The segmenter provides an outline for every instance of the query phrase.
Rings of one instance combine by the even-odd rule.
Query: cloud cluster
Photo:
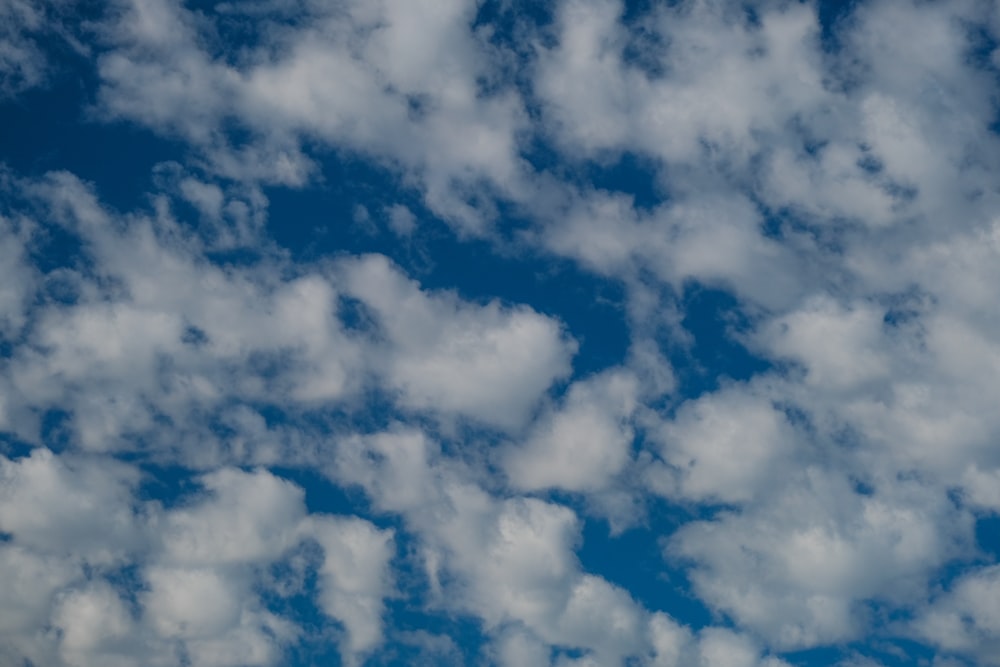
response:
[[[998,268],[1000,261],[997,115],[1000,14],[990,3],[868,0],[837,11],[826,2],[691,0],[642,6],[608,0],[563,0],[548,13],[515,1],[225,2],[195,7],[173,0],[120,0],[71,29],[72,6],[0,2],[0,104],[14,104],[44,86],[63,49],[88,55],[86,123],[155,134],[179,146],[177,161],[155,165],[144,206],[119,208],[70,171],[0,176],[0,657],[40,665],[275,665],[303,646],[332,642],[345,665],[390,660],[401,644],[500,665],[619,665],[781,667],[788,652],[848,645],[842,665],[871,665],[900,638],[919,644],[939,664],[997,664],[997,557],[977,541],[977,522],[1000,513]],[[360,161],[386,177],[377,201],[396,245],[421,244],[427,221],[443,221],[455,239],[544,273],[566,266],[615,291],[627,338],[622,356],[585,375],[573,366],[603,322],[566,323],[582,297],[473,299],[461,287],[429,289],[384,253],[331,246],[307,262],[271,238],[274,221],[270,193],[314,188],[334,159]],[[612,544],[623,531],[645,532],[660,548],[659,570],[684,573],[677,586],[711,612],[708,624],[651,604],[612,572],[586,570],[584,526],[607,522]],[[431,625],[405,628],[407,614],[472,622],[482,646],[460,646]],[[319,472],[327,492],[351,498],[343,513],[318,512],[294,472]],[[153,492],[173,473],[184,480],[174,493]],[[697,312],[691,294],[704,294],[711,313]]]
[[[302,489],[263,470],[218,469],[199,478],[200,490],[171,508],[138,493],[144,473],[135,467],[88,455],[57,454],[38,448],[29,456],[13,460],[3,457],[0,520],[6,539],[0,550],[6,581],[2,594],[8,613],[2,624],[2,654],[9,660],[55,665],[272,665],[303,630],[266,609],[262,594],[290,595],[304,584],[264,577],[271,565],[294,560],[296,548],[308,543],[322,551],[321,563],[299,562],[297,568],[313,568],[319,591],[306,591],[325,614],[339,622],[347,637],[340,645],[347,661],[375,646],[381,637],[382,600],[389,592],[393,534],[361,519],[306,513]]]

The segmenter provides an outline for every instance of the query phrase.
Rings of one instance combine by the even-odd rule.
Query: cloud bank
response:
[[[989,2],[630,2],[566,0],[545,8],[510,0],[405,2],[119,0],[108,4],[0,1],[0,114],[12,130],[0,171],[0,658],[36,667],[453,664],[516,666],[811,667],[998,665],[1000,458],[998,297],[1000,12]]]

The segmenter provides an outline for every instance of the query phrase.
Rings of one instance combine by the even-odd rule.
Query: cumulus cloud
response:
[[[783,412],[751,388],[731,387],[686,403],[681,406],[673,420],[664,423],[656,437],[665,465],[649,467],[647,474],[652,488],[670,497],[705,502],[740,503],[762,496],[776,481],[772,476],[781,472],[786,460],[794,456],[796,435]]]
[[[0,549],[0,562],[7,584],[0,592],[9,603],[1,628],[4,654],[53,665],[118,665],[175,664],[179,659],[194,665],[277,665],[290,643],[305,630],[268,610],[261,596],[267,584],[259,569],[281,561],[302,541],[317,543],[325,555],[316,573],[321,583],[312,593],[322,611],[347,629],[340,649],[348,662],[381,642],[382,599],[393,592],[386,570],[393,555],[391,531],[379,529],[361,518],[306,513],[302,489],[265,471],[245,472],[227,467],[201,477],[201,491],[173,510],[138,494],[139,470],[101,458],[65,459],[40,448],[30,456],[18,460],[2,459],[0,530],[8,537]],[[136,588],[127,587],[131,570],[142,583]],[[39,632],[42,627],[58,628],[58,634]]]
[[[997,635],[998,627],[997,590],[1000,583],[998,567],[994,565],[969,572],[960,578],[950,590],[940,596],[915,622],[914,629],[918,635],[947,650],[955,651],[973,658],[979,664],[997,664]]]
[[[1000,15],[988,2],[857,1],[832,18],[824,3],[686,1],[645,7],[609,0],[565,0],[537,13],[516,2],[248,2],[192,6],[173,0],[122,0],[83,18],[63,3],[0,2],[0,105],[18,103],[60,67],[77,67],[88,104],[80,120],[112,137],[149,131],[178,150],[153,169],[143,205],[122,204],[70,171],[3,168],[0,186],[0,659],[44,665],[274,665],[310,642],[334,643],[344,664],[397,660],[407,650],[507,665],[783,666],[782,652],[849,645],[840,664],[880,664],[873,638],[915,640],[940,664],[995,661],[997,569],[976,539],[976,522],[1000,510],[997,301],[999,255],[996,110]],[[309,260],[273,240],[272,202],[323,182],[336,161],[356,161],[386,177],[372,200],[343,201],[357,226],[383,224],[392,232],[355,245],[338,237]],[[591,524],[609,521],[612,534],[644,530],[715,620],[695,624],[618,581],[636,580],[585,567]],[[469,247],[490,257],[492,295],[422,277]],[[473,647],[408,627],[407,613],[473,624],[484,645]],[[320,471],[326,499],[347,497],[347,514],[318,512],[314,489],[297,477]],[[725,296],[729,313],[701,313],[689,296],[705,288]],[[591,307],[608,293],[619,322],[598,321]],[[421,275],[397,245],[434,255]],[[155,496],[169,470],[185,480],[183,490]],[[620,350],[594,350],[621,326]]]
[[[132,447],[124,439],[147,434],[153,439],[162,420],[183,424],[194,414],[218,414],[240,437],[222,450],[189,449],[192,465],[208,465],[219,456],[259,463],[308,454],[288,452],[288,435],[269,431],[252,409],[226,402],[265,402],[299,410],[333,404],[348,406],[365,388],[377,383],[404,408],[448,418],[464,417],[502,428],[519,428],[554,381],[566,377],[576,345],[558,321],[524,306],[468,303],[451,293],[426,293],[383,256],[345,258],[328,267],[292,270],[276,252],[250,267],[220,267],[207,260],[207,246],[162,208],[149,217],[122,219],[104,208],[85,184],[63,172],[21,187],[39,203],[38,219],[81,238],[84,254],[76,264],[58,269],[39,280],[25,267],[15,276],[9,322],[30,322],[30,336],[12,350],[3,378],[21,399],[5,401],[5,413],[17,416],[15,430],[28,439],[38,437],[38,411],[56,407],[70,414],[70,423],[81,445],[96,452]],[[69,296],[28,309],[28,299],[58,279]],[[354,302],[371,315],[372,332],[344,318],[344,301]],[[21,248],[32,241],[26,230]]]
[[[316,169],[301,144],[313,140],[349,148],[399,168],[406,176],[420,183],[426,205],[467,232],[480,233],[491,216],[482,209],[494,192],[517,196],[528,187],[517,153],[518,135],[524,131],[525,112],[519,98],[498,78],[487,42],[470,28],[475,16],[475,5],[458,0],[426,6],[402,2],[349,3],[337,11],[306,7],[307,20],[297,28],[281,24],[281,12],[253,16],[263,40],[247,57],[234,61],[214,57],[206,47],[206,17],[166,0],[144,0],[124,5],[108,22],[105,29],[113,46],[99,61],[101,107],[108,116],[132,119],[161,132],[178,133],[202,148],[214,170],[233,178],[302,186]],[[232,118],[260,139],[245,145],[233,145],[226,135],[224,123]],[[497,83],[488,94],[481,93],[484,81]]]
[[[610,371],[606,374],[576,383],[568,390],[562,407],[538,421],[527,442],[509,451],[505,461],[505,469],[512,485],[519,489],[532,490],[548,488],[557,488],[573,491],[595,490],[605,486],[610,479],[624,468],[630,457],[633,432],[628,420],[635,409],[638,384],[630,373]]]
[[[521,425],[552,382],[568,375],[575,342],[564,334],[559,323],[526,307],[505,307],[496,301],[483,305],[464,304],[452,294],[425,295],[380,256],[370,256],[344,265],[345,292],[361,300],[371,311],[390,345],[382,357],[387,384],[400,392],[402,406],[464,415],[506,428]]]

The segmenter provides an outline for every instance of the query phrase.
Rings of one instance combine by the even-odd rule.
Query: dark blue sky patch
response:
[[[44,411],[41,416],[40,427],[40,436],[41,444],[56,453],[64,451],[72,447],[75,439],[75,434],[73,426],[73,416],[71,412],[57,408],[51,408]]]
[[[795,667],[809,667],[830,666],[835,665],[847,655],[843,648],[829,647],[819,648],[797,651],[785,652],[780,654],[782,658]]]
[[[880,662],[885,667],[906,667],[932,665],[937,654],[935,650],[920,642],[904,639],[893,639],[891,640],[876,640],[855,649],[858,654],[863,655]]]
[[[611,535],[606,521],[587,518],[583,523],[583,543],[577,554],[585,571],[599,573],[610,582],[626,590],[649,611],[662,611],[695,629],[710,625],[713,619],[710,611],[690,593],[690,585],[684,570],[664,559],[662,541],[665,534],[678,526],[684,512],[674,509],[670,518],[666,518],[659,513],[652,525],[631,528],[618,535]]]
[[[544,44],[552,47],[551,36],[546,39],[546,32],[554,25],[556,8],[555,3],[529,2],[525,0],[485,0],[479,3],[471,28],[481,33],[488,30],[490,42],[498,46],[515,51],[529,51],[531,38],[542,39]]]
[[[130,456],[121,456],[122,460],[136,464],[143,474],[136,492],[136,498],[143,502],[155,501],[168,510],[183,505],[195,494],[201,492],[202,488],[195,476],[195,471],[179,465],[166,465],[147,462],[140,462],[132,461]]]
[[[3,129],[3,162],[25,177],[38,176],[50,171],[67,170],[85,181],[94,183],[102,201],[119,210],[133,210],[147,206],[146,194],[152,189],[152,167],[161,161],[181,159],[188,151],[182,145],[158,138],[147,130],[122,122],[105,123],[88,117],[83,110],[93,105],[92,92],[97,84],[89,63],[73,63],[71,69],[58,75],[48,87],[32,89],[13,100],[0,100],[0,125]]]
[[[935,656],[935,651],[927,646],[918,642],[903,639],[879,640],[862,643],[850,642],[837,646],[831,646],[779,653],[780,657],[795,667],[826,667],[834,665],[841,665],[840,661],[861,660],[875,661],[871,667],[911,667],[915,665],[929,667]],[[869,663],[861,662],[864,667],[868,667]]]
[[[684,0],[626,0],[621,17],[621,23],[626,29],[626,39],[621,53],[622,61],[627,67],[638,69],[650,79],[662,78],[667,71],[665,54],[669,48],[669,43],[660,33],[649,25],[650,20],[666,12],[675,11],[684,4]]]
[[[372,664],[389,666],[402,665],[418,665],[430,667],[440,665],[475,665],[480,658],[488,640],[479,623],[468,617],[447,612],[428,610],[419,611],[412,603],[408,604],[405,600],[390,600],[388,617],[392,628],[386,645],[380,648],[373,657]],[[434,638],[446,638],[451,641],[434,640]]]
[[[587,165],[583,181],[595,188],[628,195],[638,210],[648,211],[665,203],[668,198],[659,184],[661,167],[650,158],[631,152],[625,152],[609,163],[591,163]]]
[[[358,487],[342,487],[333,483],[319,471],[308,468],[278,466],[269,468],[270,472],[297,485],[304,490],[306,508],[310,514],[317,513],[345,516],[360,515],[382,527],[393,524],[384,517],[372,516],[364,493]]]
[[[181,337],[181,341],[186,345],[197,348],[202,347],[209,342],[209,338],[205,331],[196,326],[191,325],[186,327]]]
[[[645,18],[654,10],[664,6],[669,7],[674,7],[682,3],[683,0],[666,0],[662,2],[658,2],[653,0],[625,0],[624,5],[624,10],[621,17],[622,23],[627,26],[632,27],[638,22]]]
[[[995,78],[1000,76],[1000,72],[991,57],[1000,44],[995,35],[986,26],[979,24],[967,24],[963,26],[968,43],[966,55],[966,63],[986,72]]]
[[[858,5],[858,0],[818,0],[817,9],[821,38],[823,46],[827,51],[838,51],[841,47],[840,30],[843,22],[848,18]]]
[[[50,273],[59,269],[86,270],[91,264],[86,248],[78,236],[61,225],[47,224],[45,218],[41,218],[44,214],[40,212],[41,223],[28,246],[31,258],[35,266],[43,273]],[[56,284],[50,284],[46,287],[55,288],[51,293],[54,297],[65,301],[69,295]]]
[[[747,331],[751,324],[740,303],[728,292],[691,283],[686,288],[681,301],[685,315],[681,325],[693,336],[693,345],[688,349],[670,349],[670,360],[674,365],[680,386],[680,395],[687,397],[695,397],[718,388],[722,379],[744,381],[771,369],[774,365],[769,361],[755,356],[736,340],[734,334]]]
[[[377,339],[380,335],[378,329],[379,325],[377,315],[362,301],[347,295],[340,295],[338,299],[337,316],[345,330],[351,334]]]
[[[30,456],[36,447],[35,444],[22,440],[10,432],[0,431],[0,454],[7,457],[8,459],[15,460]]]
[[[303,635],[302,640],[287,648],[286,663],[296,667],[313,667],[342,664],[337,649],[336,635],[343,631],[336,621],[327,617],[317,605],[317,596],[321,593],[318,571],[322,564],[324,556],[320,545],[311,541],[305,541],[293,549],[280,560],[271,564],[263,571],[258,573],[258,581],[255,592],[261,597],[262,604],[269,611],[294,622],[300,627]]]
[[[485,38],[498,52],[499,57],[490,64],[495,68],[493,76],[498,78],[480,90],[486,91],[511,86],[522,96],[530,113],[537,116],[538,109],[534,94],[534,82],[532,78],[532,69],[537,59],[536,45],[548,50],[558,46],[557,18],[559,9],[556,3],[542,3],[523,0],[486,0],[479,3],[471,28],[481,38]]]
[[[1000,562],[1000,516],[994,514],[977,518],[975,525],[975,536],[978,547],[990,563],[995,563]]]
[[[135,616],[139,615],[141,611],[140,596],[146,588],[141,566],[133,563],[128,563],[102,572],[101,576],[115,589],[118,594],[126,603],[130,612]]]
[[[258,58],[261,51],[274,46],[274,32],[302,26],[315,15],[307,10],[312,8],[305,2],[286,3],[248,0],[183,0],[182,4],[198,18],[195,22],[200,44],[213,59],[238,68],[254,63],[250,58]]]
[[[800,248],[803,253],[822,257],[843,256],[848,239],[848,234],[858,228],[859,220],[844,218],[821,220],[813,219],[801,212],[788,207],[772,208],[760,205],[761,218],[760,229],[763,236],[793,248]]]
[[[413,200],[415,195],[400,189],[397,175],[345,153],[330,153],[322,159],[322,180],[313,187],[302,191],[277,186],[264,189],[269,201],[268,235],[281,246],[291,251],[294,259],[301,261],[310,261],[346,252],[379,252],[396,246],[393,237],[383,228],[379,229],[379,221],[384,207]]]

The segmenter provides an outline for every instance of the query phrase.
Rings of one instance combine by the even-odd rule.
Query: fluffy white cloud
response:
[[[345,291],[370,308],[389,344],[383,351],[376,348],[377,362],[389,386],[400,393],[400,403],[405,407],[446,414],[455,413],[511,429],[522,425],[553,380],[567,376],[576,344],[565,335],[559,322],[525,307],[506,307],[495,301],[482,306],[464,303],[451,293],[423,294],[416,283],[406,278],[382,256],[368,256],[343,265]]]
[[[343,623],[348,633],[342,652],[348,663],[356,661],[358,655],[370,651],[380,643],[383,637],[382,618],[384,610],[383,599],[391,594],[393,587],[389,572],[389,563],[393,556],[393,530],[380,530],[367,521],[357,518],[340,518],[314,517],[308,525],[313,538],[324,548],[324,560],[319,572],[321,579],[320,604],[325,613]]]
[[[299,487],[261,470],[250,474],[231,469],[224,469],[207,474],[201,480],[206,496],[203,501],[189,507],[181,507],[168,514],[159,533],[163,543],[163,557],[166,562],[190,565],[210,565],[274,560],[297,541],[297,526],[305,516],[304,495]]]
[[[10,292],[4,322],[19,328],[30,320],[29,335],[16,345],[0,376],[7,387],[2,414],[19,436],[30,441],[39,438],[41,412],[53,406],[63,410],[79,444],[92,451],[132,449],[138,441],[162,455],[173,449],[199,468],[227,461],[264,465],[314,457],[301,434],[271,427],[244,402],[271,403],[297,412],[335,404],[350,408],[363,390],[377,386],[407,410],[431,413],[445,422],[461,416],[504,429],[520,429],[554,381],[567,376],[576,346],[558,321],[524,306],[466,302],[451,292],[426,292],[382,256],[343,258],[326,266],[292,267],[276,252],[266,253],[259,263],[246,267],[219,267],[205,257],[218,238],[205,240],[172,217],[168,200],[158,199],[152,216],[123,217],[106,210],[86,185],[67,173],[57,173],[39,181],[17,181],[13,188],[31,199],[38,224],[26,220],[4,238],[12,258]],[[39,279],[17,259],[44,227],[54,224],[81,238],[84,255],[75,267],[57,269]],[[214,415],[235,434],[224,441],[204,423]],[[367,322],[352,322],[344,309],[346,299],[360,305]],[[163,442],[165,421],[180,427],[187,435]],[[45,292],[59,287],[67,298],[53,299]],[[33,296],[41,303],[27,308]]]
[[[3,273],[0,277],[0,336],[7,338],[15,337],[25,322],[26,299],[34,292],[37,275],[26,256],[26,241],[32,235],[33,227],[27,220],[14,221],[0,215],[0,263]],[[0,416],[0,425],[4,422]]]
[[[282,13],[250,8],[264,41],[244,57],[235,61],[213,57],[203,45],[210,18],[167,0],[138,0],[126,3],[105,28],[114,47],[99,60],[101,106],[107,116],[133,119],[160,131],[180,134],[204,150],[214,170],[231,177],[303,185],[315,169],[300,144],[315,140],[367,154],[395,166],[421,186],[426,205],[467,232],[483,233],[493,191],[519,197],[530,188],[518,154],[518,136],[525,130],[525,115],[519,98],[497,75],[497,65],[486,37],[470,30],[476,4],[459,0],[421,4],[394,1],[352,2],[335,11],[317,6],[302,7],[309,19],[295,28],[281,23]],[[257,136],[250,144],[231,146],[225,136],[224,123],[231,118]],[[238,5],[227,5],[229,13],[240,12]]]
[[[141,518],[137,517],[132,494],[140,478],[136,470],[107,460],[84,457],[60,458],[45,449],[35,449],[30,456],[15,460],[0,456],[0,530],[13,536],[16,543],[39,552],[99,564],[115,563],[142,545]]]
[[[553,647],[570,647],[584,652],[583,664],[617,665],[628,659],[649,660],[649,664],[676,667],[701,654],[706,666],[716,664],[712,655],[744,655],[728,645],[712,648],[720,642],[712,631],[698,637],[662,613],[651,613],[635,602],[627,591],[592,573],[583,572],[574,552],[581,536],[578,516],[565,506],[532,498],[496,498],[468,480],[468,468],[442,455],[438,446],[421,432],[398,430],[340,442],[337,460],[327,472],[340,483],[361,485],[379,510],[401,514],[417,539],[432,606],[468,613],[480,618],[494,639],[490,652],[500,664],[548,664]],[[726,631],[727,641],[751,657],[748,665],[758,666],[761,650],[746,637]]]
[[[468,612],[482,618],[487,629],[504,637],[510,624],[530,628],[532,635],[549,645],[579,646],[591,650],[606,664],[618,664],[624,657],[641,652],[645,613],[626,592],[599,577],[582,573],[573,551],[579,536],[578,518],[569,508],[531,498],[497,499],[464,479],[460,468],[442,458],[437,446],[420,433],[402,431],[379,434],[364,440],[351,440],[341,444],[339,459],[330,472],[340,481],[362,485],[378,508],[401,513],[420,540],[422,557],[435,604]],[[502,639],[500,650],[538,652],[534,641]],[[514,640],[516,647],[502,648]]]
[[[52,615],[52,625],[61,631],[60,656],[66,665],[130,665],[135,663],[129,655],[136,640],[132,635],[136,625],[126,604],[115,590],[105,583],[96,583],[83,588],[72,589],[62,595]],[[166,659],[153,657],[160,664],[166,664]]]
[[[779,493],[766,495],[767,500],[738,512],[723,512],[715,519],[687,523],[671,537],[668,554],[692,560],[692,583],[702,598],[779,647],[791,648],[836,642],[860,636],[867,624],[865,601],[875,599],[895,604],[917,604],[926,593],[934,570],[970,548],[972,527],[971,517],[955,508],[947,498],[916,480],[888,486],[888,490],[867,495],[856,492],[848,481],[833,472],[811,466],[800,472],[790,472]]]
[[[21,460],[2,459],[3,473],[0,477],[0,529],[6,538],[0,549],[0,598],[8,601],[0,618],[0,655],[54,665],[168,665],[182,659],[204,667],[278,664],[287,648],[304,630],[267,609],[260,593],[276,582],[260,577],[261,569],[281,561],[304,540],[319,545],[325,555],[316,570],[320,582],[313,594],[320,609],[347,629],[340,648],[347,661],[376,647],[382,639],[383,598],[394,593],[387,569],[393,554],[392,531],[378,529],[361,518],[306,514],[302,489],[265,471],[245,472],[226,468],[203,476],[202,491],[171,510],[137,496],[138,471],[104,457],[58,456],[40,448]],[[119,578],[132,569],[143,583],[138,589],[128,588],[129,578]],[[57,633],[44,633],[45,626],[59,629]]]
[[[649,468],[646,474],[653,489],[670,497],[706,502],[740,503],[759,497],[778,481],[777,476],[787,473],[788,460],[795,456],[796,434],[783,413],[752,387],[733,386],[682,405],[673,419],[664,423],[656,434],[665,466],[655,465]]]
[[[610,371],[605,374],[576,383],[568,390],[562,406],[537,422],[526,443],[510,448],[505,461],[505,470],[512,486],[524,490],[551,488],[579,491],[599,489],[624,468],[630,457],[633,434],[629,419],[636,406],[638,384],[633,376],[625,371]]]
[[[511,628],[497,639],[495,648],[497,664],[503,667],[548,667],[550,663],[551,648],[529,632],[519,628]]]
[[[972,571],[959,578],[947,593],[943,594],[928,607],[914,623],[914,629],[917,635],[947,650],[967,655],[975,660],[977,664],[992,665],[998,664],[998,634],[1000,626],[1000,567],[995,565]]]

